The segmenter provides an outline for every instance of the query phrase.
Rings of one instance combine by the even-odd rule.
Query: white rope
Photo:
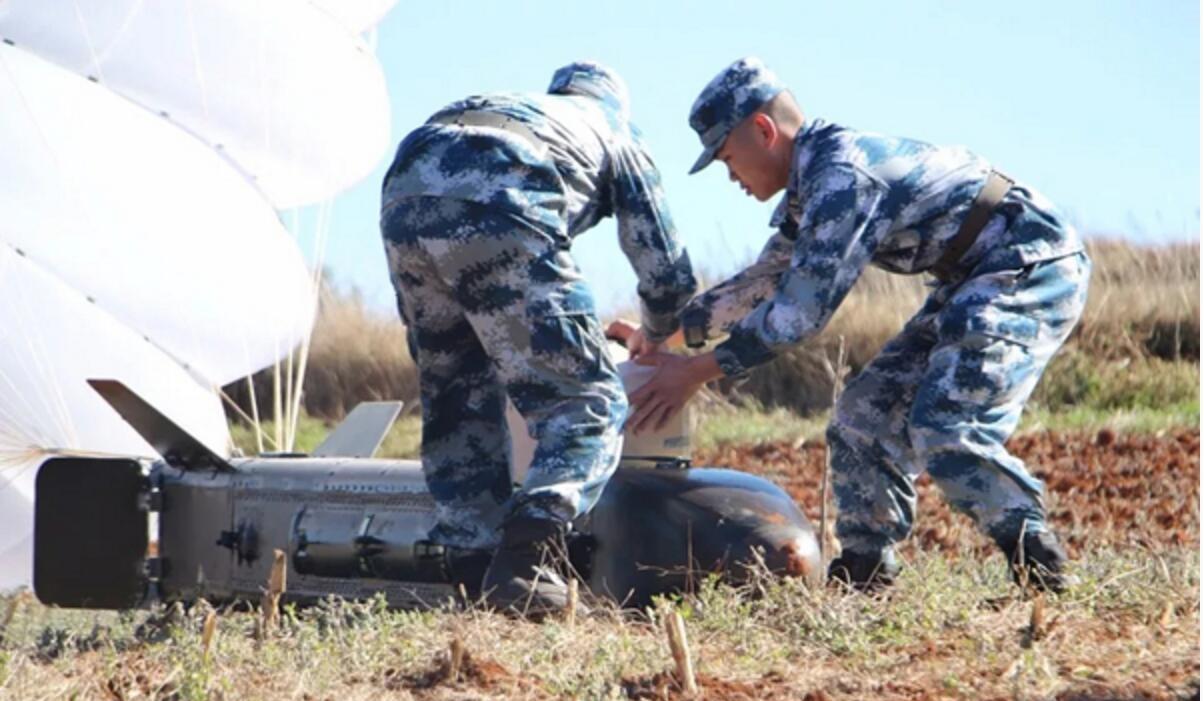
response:
[[[245,379],[248,389],[252,412],[252,418],[251,425],[254,429],[255,433],[258,453],[264,453],[264,435],[258,409],[258,405],[256,397],[256,391],[254,386],[253,375],[247,375]]]
[[[283,421],[282,412],[283,408],[281,392],[281,370],[280,363],[276,362],[273,366],[273,400],[275,445],[282,446],[288,451],[288,446],[285,445],[283,439]]]
[[[189,0],[186,4],[186,12],[189,28],[189,32],[194,71],[200,93],[201,106],[207,124],[210,120],[206,85],[201,64],[199,47],[193,12],[193,2]]]
[[[100,82],[105,82],[103,70],[86,22],[82,10],[79,5],[78,0],[74,0],[73,5],[74,11],[89,52],[96,79]]]
[[[300,349],[300,359],[296,394],[291,418],[294,436],[300,413],[300,402],[305,379],[313,332],[319,311],[322,284],[321,273],[323,267],[333,203],[329,198],[320,204],[315,234],[314,253],[315,261],[311,289],[314,320],[304,336]]]
[[[254,400],[254,391],[251,392],[252,398],[252,406],[254,416],[250,416],[225,392],[219,389],[219,395],[242,419],[246,421],[256,430],[257,444],[258,453],[264,452],[264,436],[259,422],[257,409]],[[251,376],[247,376],[248,383],[251,379]]]

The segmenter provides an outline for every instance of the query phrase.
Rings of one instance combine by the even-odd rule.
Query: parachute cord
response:
[[[291,414],[291,435],[295,436],[300,414],[302,393],[311,346],[313,332],[319,314],[322,289],[322,274],[333,205],[332,200],[326,199],[319,206],[315,235],[314,254],[315,261],[312,284],[312,304],[314,311],[314,319],[303,338],[299,351],[300,357],[295,394]]]
[[[264,453],[264,435],[261,424],[255,387],[252,374],[245,377],[247,386],[250,399],[253,419],[251,425],[255,431],[258,453]]]
[[[16,415],[4,412],[3,416],[9,426],[23,426],[24,430],[15,434],[13,445],[45,445],[63,443],[73,444],[78,443],[76,432],[58,381],[51,368],[46,365],[45,359],[51,357],[41,343],[36,320],[28,318],[30,307],[25,298],[25,290],[16,290],[17,298],[8,300],[12,309],[25,311],[19,323],[20,329],[11,329],[9,338],[22,340],[29,348],[28,357],[32,363],[23,368],[26,376],[40,381],[49,390],[31,397],[17,389],[15,383],[7,374],[0,371],[0,378],[7,387],[6,395],[15,399],[22,405],[11,409]],[[28,419],[31,415],[47,419],[50,425],[49,434],[37,435],[37,430],[31,431]]]
[[[188,0],[186,4],[186,14],[188,19],[190,40],[192,52],[194,71],[199,89],[202,109],[207,123],[210,119],[206,84],[201,66],[197,36],[194,17],[192,0]]]
[[[76,17],[87,46],[96,78],[98,82],[105,82],[100,60],[89,32],[88,27],[79,4],[78,0],[73,2]]]
[[[280,363],[278,360],[273,367],[273,392],[274,432],[275,438],[274,442],[276,446],[284,446],[282,429],[283,425],[281,387],[281,368]]]
[[[264,436],[259,422],[253,388],[251,391],[252,399],[252,408],[254,416],[249,415],[223,390],[219,389],[218,392],[223,401],[237,413],[239,417],[255,428],[259,453],[264,452]],[[251,378],[249,375],[247,378],[249,386]],[[274,443],[273,448],[277,447]]]
[[[291,417],[291,409],[293,405],[293,354],[295,350],[290,348],[287,355],[283,360],[285,364],[283,395],[281,398],[281,366],[282,360],[278,359],[273,365],[273,391],[275,415],[275,430],[279,449],[291,452],[294,448],[295,425]],[[289,212],[290,229],[294,237],[298,236],[300,225],[298,209],[293,207]]]
[[[293,405],[293,397],[295,389],[294,366],[294,356],[296,352],[296,348],[290,348],[285,358],[285,372],[284,415],[281,420],[284,425],[284,442],[285,450],[290,451],[294,450],[295,423],[292,419],[291,413]]]
[[[72,448],[50,448],[32,444],[19,449],[0,450],[0,479],[0,487],[0,491],[12,488],[21,489],[16,480],[29,470],[38,467],[48,459],[56,457],[73,457],[107,459],[123,458],[128,459],[143,459],[147,456]]]

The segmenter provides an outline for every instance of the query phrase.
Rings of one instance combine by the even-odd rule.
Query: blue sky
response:
[[[886,2],[694,2],[653,0],[606,2],[400,2],[379,25],[376,45],[391,91],[393,143],[442,105],[470,94],[494,91],[543,91],[555,67],[577,59],[596,59],[618,70],[630,85],[633,113],[663,174],[672,214],[697,266],[711,275],[731,273],[755,254],[771,231],[766,226],[773,205],[746,198],[718,165],[690,178],[685,174],[700,148],[686,121],[688,110],[701,87],[726,64],[744,55],[759,55],[790,86],[808,115],[872,131],[970,147],[1007,172],[1043,191],[1088,234],[1121,236],[1141,242],[1198,239],[1200,184],[1200,16],[1195,0],[1069,0],[996,3],[929,0]],[[372,175],[334,201],[325,260],[338,284],[357,287],[374,308],[391,311],[391,291],[377,228],[380,181],[393,154],[390,149]],[[617,248],[613,223],[606,222],[578,238],[573,249],[606,312],[634,300],[634,278]],[[312,258],[312,217],[301,217],[301,248]]]

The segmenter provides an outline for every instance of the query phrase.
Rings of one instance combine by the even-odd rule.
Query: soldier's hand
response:
[[[650,342],[645,335],[640,327],[629,321],[620,319],[613,322],[607,327],[605,334],[607,338],[623,342],[629,354],[632,359],[661,352],[664,344]]]
[[[657,353],[644,356],[635,361],[639,364],[656,366],[657,370],[653,377],[629,396],[630,411],[626,426],[638,434],[646,430],[661,428],[678,413],[706,382],[723,375],[712,353],[689,357],[685,357],[669,354]]]
[[[607,339],[616,341],[625,344],[630,336],[638,329],[638,325],[630,321],[623,319],[618,319],[610,323],[605,330],[605,335]]]

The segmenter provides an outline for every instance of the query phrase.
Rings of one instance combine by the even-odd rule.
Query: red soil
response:
[[[1015,437],[1007,447],[1046,483],[1046,503],[1052,523],[1074,558],[1080,549],[1109,545],[1139,545],[1156,549],[1199,545],[1200,433],[1198,429],[1183,429],[1159,435],[1119,435],[1107,429],[1095,435],[1036,433]],[[748,446],[726,446],[696,454],[695,464],[729,467],[764,475],[783,487],[803,508],[814,524],[819,522],[820,485],[826,450],[822,443],[795,444],[780,442]],[[953,555],[968,550],[982,556],[995,547],[979,534],[968,519],[952,512],[935,484],[924,474],[917,482],[920,504],[911,542],[925,549],[936,549]]]

